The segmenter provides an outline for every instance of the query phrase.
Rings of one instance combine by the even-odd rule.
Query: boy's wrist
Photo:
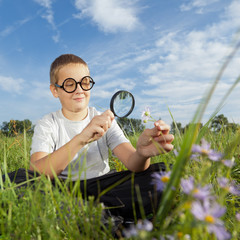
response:
[[[76,144],[78,148],[82,148],[83,147],[87,144],[88,144],[88,142],[82,138],[81,134],[76,135],[73,139],[73,140],[76,141]]]
[[[135,153],[137,158],[140,160],[145,161],[149,158],[149,157],[142,154],[140,150],[139,152],[139,148],[137,148]]]

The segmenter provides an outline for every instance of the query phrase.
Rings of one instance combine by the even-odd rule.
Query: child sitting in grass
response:
[[[89,103],[91,90],[94,86],[95,82],[91,77],[87,64],[79,57],[72,54],[64,54],[55,59],[51,65],[50,74],[50,89],[54,97],[59,99],[62,106],[62,109],[44,116],[35,126],[32,142],[30,170],[49,176],[52,180],[56,176],[63,181],[69,180],[74,183],[80,180],[80,190],[88,196],[93,195],[96,199],[101,192],[119,181],[119,184],[104,194],[101,194],[100,200],[105,206],[110,207],[113,214],[119,215],[126,219],[132,219],[134,215],[133,202],[135,202],[136,207],[135,209],[137,217],[141,217],[138,204],[138,199],[134,186],[139,185],[143,207],[146,215],[152,213],[158,205],[161,193],[155,191],[152,182],[152,172],[157,171],[161,168],[160,164],[150,165],[150,157],[171,151],[173,147],[172,142],[174,137],[169,133],[170,127],[161,120],[155,122],[152,129],[145,129],[138,139],[136,149],[131,144],[125,136],[114,118],[114,114],[109,110],[102,113],[98,112],[95,108],[87,106]],[[109,147],[113,153],[126,167],[128,171],[109,173],[110,169],[108,159],[108,151]],[[134,172],[134,178],[131,177]],[[83,180],[86,180],[85,185]]]

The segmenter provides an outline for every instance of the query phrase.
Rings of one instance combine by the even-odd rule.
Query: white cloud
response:
[[[164,32],[162,37],[158,39],[154,50],[159,56],[146,65],[144,69],[140,69],[140,72],[146,76],[145,84],[146,88],[142,90],[142,95],[147,98],[151,97],[151,101],[147,101],[154,109],[158,109],[161,103],[161,108],[163,103],[169,105],[180,121],[190,121],[198,105],[205,93],[210,87],[210,85],[215,78],[226,57],[233,49],[232,40],[231,36],[233,36],[240,26],[240,2],[233,0],[225,10],[220,21],[206,27],[202,30],[170,32],[168,33]],[[240,56],[239,51],[224,73],[213,96],[205,115],[210,115],[226,93],[240,73],[239,66]],[[203,6],[207,5],[207,1],[194,1],[195,5]],[[167,115],[166,108],[164,112],[161,110],[163,115]],[[224,110],[229,112],[232,107],[228,105],[229,109]]]
[[[129,91],[133,89],[135,87],[136,83],[134,79],[126,78],[122,79],[122,78],[111,77],[109,74],[108,79],[108,81],[103,81],[103,82],[100,80],[101,76],[96,76],[96,86],[94,86],[94,92],[98,92],[101,90],[99,89],[110,90],[112,94],[114,92],[112,91],[117,91],[121,89],[129,90]],[[104,97],[103,95],[102,97]]]
[[[131,31],[137,27],[139,23],[137,16],[138,11],[134,3],[130,3],[130,1],[124,0],[87,0],[89,1],[83,0],[75,0],[75,5],[77,9],[81,11],[79,15],[74,16],[79,18],[86,17],[90,17],[93,22],[98,25],[99,29],[105,32],[111,32],[111,33],[119,31]]]
[[[45,8],[46,8],[46,13],[41,16],[45,19],[46,19],[49,24],[54,28],[55,28],[54,17],[54,13],[52,9],[52,0],[33,0],[41,6]]]
[[[5,29],[0,32],[0,37],[5,37],[7,36],[18,29],[31,20],[31,18],[27,18],[29,17],[25,18],[21,20],[16,21],[16,22],[11,25],[7,26]]]
[[[46,8],[51,9],[52,1],[53,0],[33,0],[36,2],[40,5]]]
[[[141,116],[140,105],[143,109],[145,105],[150,105],[155,110],[154,114],[156,119],[160,116],[168,122],[172,122],[166,106],[169,106],[176,120],[186,124],[191,120],[204,94],[210,87],[227,55],[232,49],[232,38],[236,31],[240,25],[240,16],[238,13],[240,10],[240,3],[237,1],[231,1],[228,6],[221,13],[221,17],[211,24],[205,26],[201,25],[201,30],[191,30],[189,31],[180,29],[167,32],[166,30],[161,33],[156,31],[156,35],[161,36],[155,41],[155,45],[146,44],[146,42],[141,42],[144,44],[138,44],[137,48],[128,48],[128,52],[124,52],[118,54],[114,54],[120,47],[113,48],[109,46],[114,56],[110,58],[108,54],[101,54],[101,58],[92,60],[93,62],[102,63],[103,75],[95,76],[96,80],[105,85],[98,88],[95,86],[99,93],[97,97],[103,98],[105,93],[108,99],[117,88],[122,83],[121,73],[130,73],[128,81],[125,85],[121,85],[123,89],[129,85],[131,79],[133,83],[132,92],[136,94],[137,101],[136,108],[139,117]],[[238,75],[240,74],[239,66],[240,58],[239,52],[228,67],[223,76],[205,113],[205,117],[204,121],[206,121]],[[234,107],[227,105],[228,109],[224,108],[226,112],[233,113],[230,109]],[[236,102],[240,105],[235,95],[229,101],[235,97]],[[236,114],[228,116],[236,118]],[[138,69],[139,73],[135,73],[136,69]],[[102,87],[106,92],[100,90]]]
[[[202,82],[211,79],[215,76],[227,54],[229,54],[231,50],[231,46],[228,38],[235,33],[237,23],[233,29],[232,24],[233,15],[229,13],[237,8],[240,12],[240,3],[237,4],[234,0],[227,10],[224,18],[221,22],[208,26],[203,31],[178,32],[178,34],[171,32],[160,38],[156,43],[156,51],[161,54],[160,60],[150,64],[143,70],[147,74],[151,74],[154,80],[151,84],[156,84],[176,78],[181,80],[196,81],[200,78]],[[231,66],[235,66],[232,71],[227,71],[225,77],[233,78],[233,72],[236,76],[238,68],[236,68],[239,58],[237,55],[231,64]],[[236,14],[234,18],[235,22],[239,22],[240,27],[240,16]]]
[[[96,98],[96,101],[99,101],[99,97],[101,99],[109,99],[107,98],[111,99],[110,98],[113,94],[111,93],[113,92],[105,89],[103,89],[99,87],[97,88],[93,90],[92,89],[91,96],[91,97],[94,101]]]
[[[46,20],[51,26],[55,33],[54,37],[53,35],[52,37],[53,41],[57,43],[59,42],[60,34],[60,33],[55,23],[54,18],[54,11],[52,9],[52,5],[53,1],[51,0],[33,0],[41,6],[45,8],[46,10],[45,14],[42,15],[42,18]]]
[[[240,10],[240,2],[237,0],[235,0],[227,7],[225,17],[229,23],[231,20],[231,27],[234,28],[238,28],[239,30],[240,24],[240,18],[239,14]]]
[[[185,3],[180,6],[180,10],[183,11],[189,11],[195,9],[197,10],[197,13],[202,13],[203,9],[204,8],[208,6],[213,4],[214,3],[218,2],[220,0],[191,0],[187,3]]]
[[[25,81],[24,80],[20,78],[16,79],[11,77],[0,76],[0,84],[1,90],[12,93],[13,94],[19,94],[21,93],[23,89],[23,85]]]
[[[30,89],[28,90],[28,94],[26,95],[30,96],[28,97],[34,100],[42,100],[44,99],[49,101],[53,101],[54,99],[54,97],[52,95],[48,85],[43,84],[39,82],[32,82],[31,86],[30,84]]]

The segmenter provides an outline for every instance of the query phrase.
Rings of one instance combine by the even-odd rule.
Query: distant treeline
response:
[[[11,120],[8,122],[6,122],[6,121],[2,123],[0,133],[6,136],[7,136],[11,137],[16,136],[19,134],[23,134],[24,132],[24,131],[28,134],[33,134],[33,129],[34,127],[32,123],[29,119],[26,119],[21,121],[19,120]]]
[[[27,134],[33,134],[34,127],[32,123],[29,119],[26,119],[22,121],[18,120],[11,120],[8,122],[3,122],[0,129],[0,133],[5,135],[6,136],[17,136],[18,134],[22,134],[25,130]],[[145,127],[140,119],[128,118],[118,118],[117,121],[121,127],[128,136],[130,136],[143,131]],[[235,123],[229,123],[227,118],[222,114],[219,115],[214,117],[208,124],[211,131],[218,132],[221,130],[225,130],[230,129],[234,132],[239,129],[240,129],[240,125]],[[186,125],[184,128],[180,122],[172,122],[171,127],[171,133],[176,134],[177,132],[184,133],[192,123]],[[200,129],[203,125],[204,124],[200,123]]]
[[[215,116],[212,120],[207,123],[210,130],[214,132],[218,132],[222,130],[230,130],[233,132],[238,131],[236,130],[240,129],[240,125],[235,123],[231,123],[227,121],[229,120],[222,114]],[[178,122],[173,122],[171,125],[171,131],[174,135],[178,130],[180,133],[184,133],[189,127],[192,123],[187,124],[186,126],[182,127],[182,124]],[[203,128],[203,124],[202,123],[198,123],[200,124],[199,128]]]

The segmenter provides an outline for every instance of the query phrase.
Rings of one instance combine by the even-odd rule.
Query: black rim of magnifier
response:
[[[110,107],[111,111],[115,114],[113,115],[116,116],[120,118],[123,118],[128,116],[129,115],[130,115],[134,108],[135,104],[135,100],[132,94],[129,92],[125,90],[121,90],[117,92],[112,96],[112,98],[110,102]],[[132,100],[132,105],[129,111],[123,116],[121,116],[121,117],[116,114],[114,110],[113,105],[115,99],[118,94],[122,92],[125,92],[129,94],[131,97],[133,101]]]

